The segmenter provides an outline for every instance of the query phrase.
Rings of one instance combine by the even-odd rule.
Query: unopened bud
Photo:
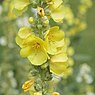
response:
[[[40,7],[38,7],[37,10],[38,10],[38,14],[42,17],[46,16],[45,15],[44,9]]]
[[[42,25],[40,24],[38,24],[37,27],[38,29],[42,29]]]
[[[61,95],[57,92],[53,92],[52,95]]]
[[[30,17],[28,20],[29,23],[32,24],[34,20],[33,17]]]
[[[49,24],[49,20],[45,20],[44,23],[46,25],[48,25]]]

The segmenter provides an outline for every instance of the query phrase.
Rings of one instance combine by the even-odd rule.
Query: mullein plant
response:
[[[67,46],[66,42],[65,35],[64,31],[58,26],[53,26],[51,27],[49,23],[50,19],[53,19],[56,23],[60,23],[63,19],[64,18],[64,14],[63,7],[64,9],[63,1],[61,0],[15,0],[12,2],[12,6],[11,11],[12,12],[17,16],[22,16],[24,12],[26,12],[31,6],[31,11],[34,13],[27,19],[31,25],[30,26],[30,27],[23,26],[20,28],[16,37],[16,43],[20,46],[21,50],[20,49],[20,54],[23,58],[27,58],[31,64],[31,69],[29,73],[30,73],[29,79],[22,85],[22,87],[24,90],[24,92],[28,92],[29,90],[30,95],[61,95],[57,92],[55,92],[53,88],[54,88],[53,85],[55,86],[54,77],[57,76],[61,76],[65,74],[65,73],[68,69],[68,63],[67,50]]]

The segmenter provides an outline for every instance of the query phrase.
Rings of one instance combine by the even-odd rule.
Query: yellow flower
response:
[[[64,9],[63,11],[64,7],[65,6],[61,5],[59,7],[54,10],[51,10],[51,15],[52,19],[56,22],[59,22],[63,20],[64,16]]]
[[[35,37],[34,40],[33,39],[30,43],[32,44],[28,47],[32,48],[28,51],[30,52],[32,53],[28,56],[28,58],[32,64],[37,65],[41,65],[46,62],[48,57],[45,47],[44,41],[37,37]],[[22,49],[22,51],[23,51],[23,50]]]
[[[29,91],[31,87],[34,83],[34,80],[29,80],[25,82],[22,86],[22,87],[24,91],[25,92]]]
[[[59,22],[63,20],[62,19],[64,18],[64,9],[63,11],[64,7],[62,4],[63,1],[61,0],[52,0],[50,1],[53,3],[49,4],[49,8],[51,12],[51,16],[52,18],[55,22]]]
[[[14,0],[14,8],[18,10],[22,10],[30,4],[30,0]]]
[[[40,7],[37,8],[38,14],[42,17],[46,16],[45,15],[44,9]]]
[[[56,54],[60,51],[58,51],[59,48],[64,46],[64,32],[58,29],[60,28],[57,26],[55,26],[51,28],[47,31],[46,32],[45,37],[45,41],[47,45],[47,52],[52,55]]]
[[[24,27],[22,27],[19,31],[17,36],[16,39],[16,43],[22,48],[20,52],[20,55],[23,57],[27,57],[32,64],[37,65],[41,65],[47,61],[48,56],[45,48],[46,46],[44,41],[38,37],[35,36],[31,31],[31,29]]]
[[[63,53],[60,53],[51,57],[50,64],[50,68],[51,72],[57,75],[60,75],[65,74],[63,73],[67,70],[68,64],[67,62],[68,58],[66,53],[62,52]]]
[[[30,0],[14,0],[13,7],[14,5],[13,13],[17,16],[22,15],[22,13],[26,11],[27,7],[30,3]]]
[[[50,7],[54,9],[58,8],[62,3],[64,1],[60,0],[51,0],[50,3],[51,1]]]

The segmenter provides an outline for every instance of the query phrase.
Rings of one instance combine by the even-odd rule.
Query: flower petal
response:
[[[51,16],[52,18],[55,22],[59,22],[62,21],[63,17],[64,19],[64,9],[63,11],[64,7],[62,4],[61,6],[60,6],[55,10],[51,12]]]
[[[22,27],[21,27],[18,33],[18,36],[22,38],[22,39],[26,39],[27,37],[31,35],[31,29],[24,26]]]
[[[50,68],[51,72],[57,75],[59,75],[64,74],[64,73],[66,70],[68,65],[67,62],[62,62],[60,63],[50,63]]]
[[[20,54],[22,57],[26,57],[30,55],[32,52],[31,47],[29,46],[22,48],[20,52]]]
[[[64,1],[60,0],[52,0],[53,4],[51,5],[50,6],[51,9],[55,9],[59,7],[62,3]]]
[[[60,53],[51,57],[51,61],[52,63],[57,62],[66,62],[68,59],[67,54],[63,52],[61,53]]]
[[[63,47],[65,44],[64,39],[60,40],[62,41],[56,41],[55,44],[57,47]]]
[[[58,51],[59,53],[58,48],[62,47],[61,48],[63,47],[65,43],[64,38],[64,31],[59,30],[59,27],[57,26],[55,26],[51,28],[46,32],[45,37],[44,37],[47,44],[47,52],[52,55],[57,54]]]
[[[30,1],[28,0],[14,0],[14,5],[15,9],[19,10],[23,10],[24,8],[30,4]]]
[[[55,43],[50,42],[48,43],[47,44],[47,52],[52,55],[53,55],[57,52],[57,48],[55,47]]]
[[[18,10],[14,8],[13,8],[12,12],[16,15],[14,16],[21,16],[27,9],[27,7],[23,8],[22,10]]]
[[[23,47],[23,39],[22,39],[18,36],[16,36],[16,43],[21,47]]]
[[[28,57],[29,61],[34,65],[41,65],[46,62],[48,57],[46,52],[44,51],[46,50],[41,49],[43,50],[32,50],[31,56],[30,54]]]
[[[52,33],[59,30],[59,27],[57,26],[53,26],[55,27],[52,27],[48,30],[46,32],[44,38],[46,39],[50,33]]]
[[[54,31],[53,34],[55,40],[58,41],[62,40],[63,39],[65,34],[63,33],[65,32],[60,30],[56,31],[52,30]]]

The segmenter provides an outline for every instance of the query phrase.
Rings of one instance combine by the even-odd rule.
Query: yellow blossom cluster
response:
[[[59,23],[63,21],[63,19],[67,20],[68,24],[72,24],[74,19],[72,12],[69,7],[65,7],[63,3],[63,0],[38,0],[40,1],[34,0],[35,1],[29,0],[14,0],[12,3],[12,7],[10,11],[14,13],[15,13],[16,16],[19,16],[31,7],[32,7],[31,10],[34,10],[33,15],[34,16],[29,17],[28,21],[31,25],[31,27],[22,26],[19,30],[16,37],[16,42],[20,47],[21,48],[20,53],[21,56],[28,59],[32,65],[32,66],[37,67],[38,73],[40,76],[44,78],[45,79],[42,79],[37,76],[35,77],[38,78],[42,83],[46,82],[45,78],[42,76],[41,71],[43,72],[43,70],[42,68],[48,72],[49,76],[52,74],[57,75],[69,75],[69,74],[71,71],[70,65],[73,63],[69,64],[71,62],[68,58],[69,53],[71,57],[72,53],[72,48],[69,48],[68,50],[68,44],[66,41],[65,36],[65,32],[57,25],[50,26],[49,23],[50,19],[52,19],[57,23]],[[31,79],[30,80],[25,82],[22,87],[23,88],[25,92],[30,91],[31,94],[33,91],[33,95],[45,95],[43,90],[43,86],[44,84],[37,83],[37,79]],[[59,93],[57,92],[52,91],[51,95],[59,95]],[[36,85],[40,84],[40,87],[36,88],[35,83]],[[33,86],[35,89],[34,91],[32,88]],[[39,69],[40,67],[40,71]],[[44,76],[46,76],[45,74]]]
[[[55,26],[50,28],[45,32],[44,37],[44,39],[42,39],[36,36],[32,29],[25,27],[20,28],[20,29],[16,38],[16,42],[21,48],[20,55],[23,57],[27,57],[30,62],[34,65],[41,65],[48,61],[49,62],[51,71],[56,74],[61,74],[65,71],[68,66],[67,61],[68,60],[65,47],[65,43],[64,39],[65,39],[64,31],[60,30],[58,26]],[[63,1],[61,0],[47,0],[47,4],[49,7],[49,11],[50,9],[51,14],[50,16],[57,22],[62,20],[64,15],[63,14],[63,10],[62,12],[63,6]],[[23,12],[27,8],[29,4],[31,4],[30,0],[14,0],[14,8],[16,11]],[[39,16],[44,17],[45,15],[44,9],[40,7],[37,7],[38,15],[41,15]]]
[[[20,55],[23,57],[27,57],[31,63],[31,64],[36,65],[41,65],[48,61],[49,62],[51,71],[56,74],[62,74],[66,69],[68,65],[67,62],[68,58],[66,53],[65,44],[65,40],[64,42],[65,37],[64,36],[64,32],[61,30],[60,30],[58,26],[53,26],[55,27],[52,27],[48,30],[46,31],[44,36],[44,40],[36,36],[35,35],[33,31],[29,28],[25,27],[20,28],[20,29],[16,38],[16,42],[21,48]]]
[[[62,3],[64,2],[61,0],[46,0],[45,3],[47,4],[49,13],[50,13],[49,17],[53,19],[55,22],[59,22],[63,20],[62,19],[64,18],[64,13],[63,8],[64,10],[64,5]],[[14,2],[13,6],[14,5],[13,11],[16,15],[20,15],[27,10],[28,6],[31,5],[32,1],[31,3],[31,0],[14,0],[13,4]],[[44,12],[44,10],[41,6],[37,6],[38,8],[37,7],[38,11],[38,14],[43,17],[44,16],[46,15],[45,11],[47,11],[47,8]],[[43,0],[42,0],[43,2],[45,1]]]
[[[72,46],[70,46],[70,40],[68,37],[73,36],[75,36],[77,32],[85,29],[86,28],[86,24],[84,21],[80,21],[80,15],[84,15],[89,7],[91,7],[92,3],[91,0],[81,0],[81,4],[79,7],[79,17],[77,18],[75,18],[70,6],[66,6],[63,4],[63,0],[13,0],[12,2],[8,2],[11,0],[7,0],[7,3],[4,4],[7,6],[9,6],[8,17],[11,20],[15,19],[19,16],[20,16],[24,13],[29,9],[30,14],[29,14],[30,18],[26,20],[30,23],[30,26],[29,27],[23,26],[20,28],[17,34],[16,39],[16,43],[20,46],[21,50],[20,49],[20,54],[23,58],[27,58],[31,64],[31,68],[33,65],[34,67],[31,71],[34,69],[34,70],[31,75],[31,77],[34,71],[33,79],[31,79],[31,78],[22,85],[22,87],[24,91],[25,92],[30,91],[28,92],[32,95],[60,95],[58,92],[54,92],[52,88],[48,88],[52,90],[47,94],[48,92],[47,88],[51,86],[49,86],[45,85],[51,82],[52,86],[54,86],[52,82],[52,78],[51,75],[58,76],[58,77],[63,76],[66,78],[70,75],[71,75],[73,71],[72,67],[74,63],[74,61],[72,57],[74,54],[74,50]],[[66,24],[69,26],[70,26],[68,33],[67,31],[67,38],[65,38],[65,33],[58,25],[58,23],[61,27],[62,21],[65,22],[66,20]],[[55,22],[56,22],[56,25],[52,25],[52,26],[49,24],[51,19]],[[36,75],[35,73],[35,67],[38,71]],[[38,89],[37,87],[36,85],[38,85]],[[45,88],[43,87],[48,86]],[[32,16],[30,16],[31,13]],[[75,26],[75,27],[73,26],[74,24]],[[39,80],[39,81],[37,80],[38,78]]]
[[[67,72],[68,66],[67,48],[67,45],[65,39],[65,34],[63,30],[58,27],[60,26],[52,26],[52,28],[49,24],[49,19],[51,18],[56,22],[60,22],[62,21],[64,17],[64,13],[63,9],[64,9],[63,1],[61,0],[40,0],[34,3],[34,1],[30,0],[14,0],[13,5],[14,6],[13,11],[16,15],[20,15],[27,10],[29,6],[33,6],[33,9],[35,9],[35,17],[31,17],[28,19],[29,23],[34,27],[28,27],[24,26],[20,28],[16,37],[16,42],[20,47],[21,48],[20,53],[21,56],[28,59],[32,65],[32,66],[41,67],[41,68],[46,64],[45,68],[43,69],[47,70],[48,68],[48,71],[46,71],[50,74],[51,73],[55,75],[62,75]],[[25,92],[30,91],[33,84],[36,85],[34,84],[38,81],[35,79],[36,80],[32,80],[30,79],[29,81],[25,82],[23,86],[21,87],[23,88]],[[38,87],[39,88],[38,90],[37,88],[36,93],[34,89],[33,95],[45,95],[43,91],[43,90]],[[55,92],[52,93],[52,95],[59,95],[59,93]],[[46,13],[50,12],[49,13],[49,14]],[[38,4],[37,6],[35,5]],[[42,74],[41,75],[43,78]],[[36,77],[38,77],[37,75]],[[43,81],[42,79],[41,81]],[[47,6],[44,6],[45,5]]]

